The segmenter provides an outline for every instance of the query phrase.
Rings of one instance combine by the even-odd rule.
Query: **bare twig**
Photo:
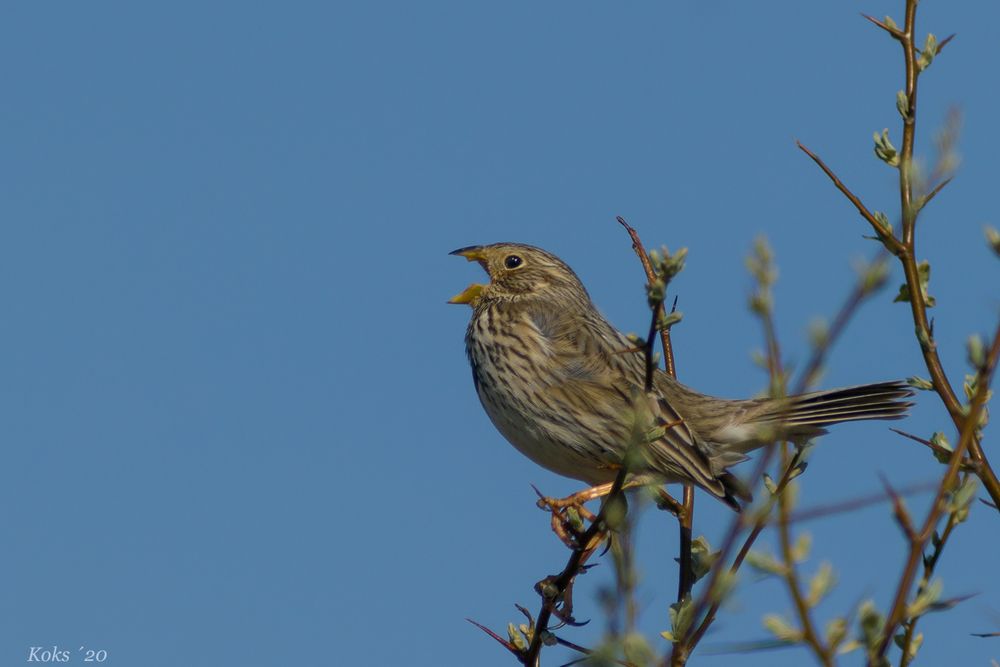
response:
[[[862,202],[817,155],[797,140],[796,145],[804,152],[823,170],[833,183],[856,208],[861,215],[866,219],[889,250],[897,256],[904,252],[904,246],[892,233]]]

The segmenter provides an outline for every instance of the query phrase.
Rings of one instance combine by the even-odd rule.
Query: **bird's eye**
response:
[[[507,269],[515,269],[523,264],[522,258],[516,255],[509,255],[504,259],[504,264]]]

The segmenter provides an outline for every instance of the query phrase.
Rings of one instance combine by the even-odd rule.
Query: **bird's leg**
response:
[[[592,522],[598,517],[585,507],[585,503],[605,496],[610,493],[613,483],[605,483],[578,492],[564,498],[558,499],[545,496],[535,488],[539,498],[537,506],[551,513],[551,520],[552,530],[566,546],[572,549],[582,548],[589,549],[596,547],[596,544],[580,545],[579,540],[586,530],[585,521]],[[598,542],[605,536],[601,532]]]

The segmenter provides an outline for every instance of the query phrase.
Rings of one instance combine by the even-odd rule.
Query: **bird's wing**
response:
[[[600,423],[583,425],[593,432],[612,433],[618,441],[612,450],[620,457],[628,443],[636,413],[636,401],[645,400],[651,414],[652,428],[662,427],[662,433],[648,442],[644,453],[650,469],[670,481],[691,481],[738,509],[734,496],[746,497],[729,474],[713,465],[712,459],[698,443],[695,435],[681,414],[657,390],[647,396],[644,391],[645,357],[630,341],[605,321],[586,320],[582,326],[579,319],[546,314],[532,316],[532,322],[547,343],[546,353],[552,358],[558,379],[549,390],[564,396],[570,404],[581,408],[581,414],[591,415]],[[655,371],[663,378],[662,371]]]

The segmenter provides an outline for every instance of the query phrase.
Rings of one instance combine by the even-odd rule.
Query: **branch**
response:
[[[560,602],[570,589],[576,576],[585,569],[585,563],[594,552],[609,529],[606,522],[608,510],[622,499],[626,479],[629,473],[629,463],[633,459],[635,448],[644,444],[642,434],[636,431],[623,457],[621,466],[609,492],[602,503],[599,513],[578,541],[565,567],[559,575],[546,578],[536,584],[536,588],[543,600],[529,647],[519,659],[528,667],[538,667],[540,663],[540,653],[546,637],[551,636],[548,625]],[[651,326],[646,348],[647,394],[650,390],[652,383],[649,369],[652,364],[653,347],[648,342],[655,340],[653,335],[662,311],[662,301],[652,308]]]
[[[893,604],[888,614],[881,641],[877,653],[869,658],[869,665],[875,665],[877,660],[885,654],[897,626],[903,621],[910,589],[916,574],[916,570],[927,542],[930,538],[939,519],[945,509],[945,496],[954,487],[965,452],[974,440],[995,370],[1000,357],[1000,324],[998,324],[984,364],[977,374],[977,389],[970,403],[968,412],[963,418],[959,440],[952,455],[946,472],[942,478],[935,499],[919,533],[911,540],[908,558],[899,582]]]
[[[694,485],[685,484],[683,494],[683,511],[675,512],[679,523],[679,570],[677,602],[681,601],[691,593],[695,580],[691,553],[693,530],[694,502]],[[636,230],[621,216],[617,216],[617,220],[625,229],[631,238],[633,249],[642,264],[648,284],[654,282],[657,276],[644,246]],[[676,379],[676,371],[669,328],[660,328],[660,333],[667,375]],[[647,363],[646,390],[651,391],[652,373],[650,362],[653,356],[647,355]],[[664,305],[660,303],[655,312],[654,325],[664,312]],[[652,329],[647,339],[647,346],[651,345],[653,334]],[[676,296],[671,311],[676,310]]]
[[[714,621],[722,602],[721,598],[712,601],[711,597],[725,569],[724,564],[735,546],[741,530],[746,527],[744,523],[745,517],[739,516],[732,521],[722,544],[720,555],[710,573],[701,595],[696,598],[691,618],[698,619],[704,611],[704,617],[695,630],[674,644],[669,660],[665,665],[683,665],[690,654],[698,644]],[[793,393],[801,393],[807,389],[817,369],[821,367],[826,357],[836,341],[841,336],[863,300],[856,297],[864,275],[839,310],[822,345],[816,346]],[[752,547],[768,523],[770,512],[768,508],[760,512],[728,571],[733,575],[739,570]],[[759,480],[770,462],[775,450],[774,446],[767,448],[759,460],[750,479]],[[786,467],[776,487],[776,493],[782,493],[799,461],[797,456],[792,459],[792,465]]]

